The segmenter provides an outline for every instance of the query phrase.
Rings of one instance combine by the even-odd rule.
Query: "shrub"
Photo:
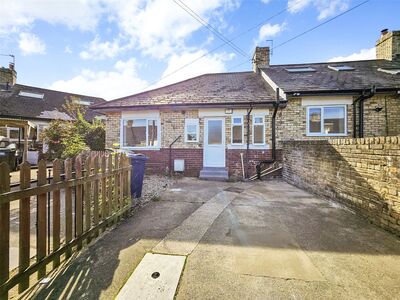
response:
[[[100,121],[95,119],[93,123],[86,121],[84,117],[86,112],[85,108],[71,101],[66,102],[64,108],[71,117],[73,119],[69,121],[55,120],[51,121],[49,127],[43,131],[43,141],[48,144],[48,151],[46,158],[50,160],[57,158],[64,158],[73,157],[84,151],[90,150],[97,151],[105,151],[105,131],[104,124]]]

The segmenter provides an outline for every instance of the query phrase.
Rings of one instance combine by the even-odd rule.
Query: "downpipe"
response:
[[[261,179],[261,169],[263,164],[267,164],[274,163],[276,160],[276,115],[279,108],[280,103],[279,92],[279,88],[277,88],[276,93],[276,102],[272,105],[274,105],[274,109],[271,121],[271,131],[272,129],[271,135],[272,151],[272,155],[271,159],[265,160],[260,161],[256,166],[257,176],[258,179]]]
[[[357,139],[357,105],[358,103],[359,119],[358,117],[359,122],[358,133],[358,137],[361,138],[364,136],[364,102],[374,96],[376,92],[376,88],[373,84],[370,91],[364,90],[362,93],[358,98],[354,100],[352,105],[353,107],[353,137]]]

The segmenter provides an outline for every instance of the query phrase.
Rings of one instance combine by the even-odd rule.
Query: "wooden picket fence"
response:
[[[107,155],[104,153],[95,153],[88,156],[83,163],[81,156],[63,161],[56,159],[53,163],[53,178],[46,177],[46,164],[43,160],[39,162],[37,171],[38,175],[37,182],[31,181],[31,166],[26,162],[20,166],[20,183],[19,187],[10,188],[10,172],[8,164],[4,163],[0,164],[0,300],[7,299],[9,291],[18,285],[18,292],[21,293],[29,287],[32,280],[31,276],[36,274],[38,281],[59,265],[62,260],[66,259],[96,238],[102,230],[116,222],[131,208],[130,177],[131,167],[127,156],[120,154]],[[19,201],[19,220],[18,231],[19,239],[18,268],[10,271],[10,204],[14,201]],[[32,235],[31,230],[32,221],[36,221],[36,255],[32,256],[30,252]],[[31,209],[36,205],[36,220],[31,220]]]

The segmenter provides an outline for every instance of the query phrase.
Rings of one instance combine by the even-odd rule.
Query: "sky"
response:
[[[400,30],[400,0],[371,0],[351,11],[325,24],[330,19],[361,3],[366,0],[138,0],[0,0],[2,11],[0,21],[0,54],[14,54],[16,59],[17,83],[105,98],[110,100],[169,84],[206,73],[246,71],[251,70],[251,58],[256,46],[272,46],[271,64],[305,63],[329,61],[371,59],[375,57],[374,46],[381,29]],[[11,58],[0,55],[0,65],[7,67]],[[290,39],[318,25],[324,24],[314,30],[286,43]]]

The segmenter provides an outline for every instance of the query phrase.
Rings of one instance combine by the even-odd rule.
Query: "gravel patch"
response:
[[[135,199],[137,200],[135,204],[136,207],[141,207],[145,205],[150,201],[160,201],[160,194],[169,187],[173,185],[176,181],[176,179],[169,177],[165,176],[151,175],[146,175],[144,178],[142,194],[141,198]]]

